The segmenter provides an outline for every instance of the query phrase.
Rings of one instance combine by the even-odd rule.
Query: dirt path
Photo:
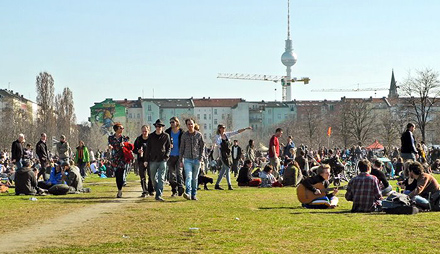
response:
[[[34,225],[0,237],[0,253],[15,253],[23,251],[30,248],[31,245],[44,245],[44,239],[53,241],[59,235],[81,227],[88,222],[98,217],[107,212],[119,209],[125,205],[136,202],[139,198],[141,191],[140,184],[135,187],[127,187],[123,189],[123,198],[119,199],[115,198],[115,202],[109,202],[92,205],[83,208],[77,209],[65,215],[49,220],[42,224]]]

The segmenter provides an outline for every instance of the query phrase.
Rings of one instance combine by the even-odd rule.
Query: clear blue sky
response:
[[[35,78],[41,70],[53,74],[57,93],[67,86],[73,90],[77,119],[84,122],[89,115],[89,107],[107,98],[132,99],[139,97],[152,97],[163,98],[215,97],[219,98],[240,97],[249,100],[281,100],[281,88],[271,82],[216,79],[217,72],[285,75],[285,69],[280,60],[287,34],[287,1],[236,0],[210,1],[191,0],[97,1],[4,1],[0,2],[0,88],[10,88],[35,101]],[[294,85],[292,99],[338,99],[345,95],[349,97],[374,96],[374,92],[368,93],[311,93],[310,89],[335,88],[355,88],[358,82],[361,87],[388,87],[393,67],[398,82],[402,82],[410,70],[429,68],[440,71],[440,1],[383,0],[361,1],[320,0],[310,1],[291,0],[291,31],[294,49],[298,56],[298,61],[293,68],[293,76],[307,76],[312,79],[309,85]],[[388,92],[379,92],[376,97],[384,96]]]

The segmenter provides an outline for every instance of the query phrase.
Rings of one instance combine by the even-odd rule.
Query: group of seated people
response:
[[[47,180],[44,180],[38,181],[39,172],[38,168],[31,164],[31,160],[24,159],[22,162],[22,167],[16,170],[13,178],[14,184],[15,192],[16,195],[46,195],[47,193],[57,195],[77,193],[91,191],[87,188],[83,188],[83,180],[81,176],[79,168],[75,166],[73,161],[68,162],[66,161],[62,161],[58,164],[51,165],[50,175]]]

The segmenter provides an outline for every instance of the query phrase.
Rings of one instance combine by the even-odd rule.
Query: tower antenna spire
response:
[[[287,36],[288,34],[288,39],[290,39],[290,0],[288,0],[288,18],[287,20],[288,24],[287,24],[288,29],[287,33],[288,31]]]

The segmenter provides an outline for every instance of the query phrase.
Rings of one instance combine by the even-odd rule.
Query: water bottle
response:
[[[400,193],[400,189],[398,185],[396,188],[396,192],[399,193]]]

